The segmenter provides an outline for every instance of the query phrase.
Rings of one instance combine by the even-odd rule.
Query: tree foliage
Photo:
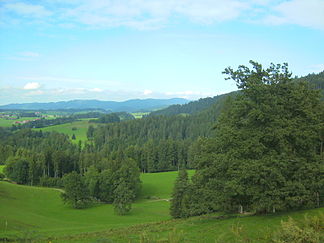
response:
[[[170,209],[170,213],[173,218],[181,218],[187,216],[186,213],[186,201],[189,197],[188,193],[189,183],[188,174],[186,170],[182,168],[179,172],[177,179],[174,186],[171,202]]]
[[[231,68],[227,68],[224,73],[236,82],[241,92],[227,111],[223,113],[215,127],[215,137],[202,144],[202,152],[196,162],[197,171],[193,179],[194,185],[200,193],[199,197],[208,204],[201,203],[200,213],[216,210],[270,212],[316,206],[324,185],[321,179],[322,170],[319,143],[319,132],[323,127],[323,120],[321,120],[321,108],[319,92],[310,88],[306,82],[293,82],[287,64],[279,65],[271,64],[269,68],[265,69],[258,63],[251,61],[252,69],[242,65],[235,71]],[[192,200],[199,204],[195,199],[193,195]]]
[[[61,194],[64,201],[65,202],[72,205],[73,208],[78,208],[78,209],[87,207],[90,201],[89,193],[88,189],[85,184],[83,177],[79,174],[75,172],[71,172],[63,177],[64,189],[65,191]]]

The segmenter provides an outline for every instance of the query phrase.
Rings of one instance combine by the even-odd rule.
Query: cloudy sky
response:
[[[135,98],[161,98],[182,97],[193,99],[225,93],[237,89],[232,81],[226,81],[221,73],[225,67],[246,64],[251,59],[263,64],[288,62],[293,75],[303,75],[324,70],[324,0],[132,0],[0,0],[0,104],[32,102],[41,102],[78,99],[124,100]]]

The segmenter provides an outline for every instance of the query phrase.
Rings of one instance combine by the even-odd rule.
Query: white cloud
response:
[[[42,95],[44,94],[44,91],[42,90],[35,90],[31,91],[27,93],[26,92],[26,96],[29,96]]]
[[[90,0],[71,0],[67,1],[59,0],[40,0],[35,4],[26,3],[22,0],[4,4],[1,13],[4,17],[2,22],[23,23],[19,17],[29,18],[24,23],[49,23],[66,28],[73,28],[79,25],[83,25],[93,28],[110,28],[124,26],[137,29],[152,29],[161,28],[169,24],[175,19],[179,18],[184,18],[199,24],[210,24],[238,19],[245,21],[250,21],[251,17],[255,21],[270,24],[294,24],[312,28],[324,29],[324,0],[278,0],[274,1],[266,0],[169,0]]]
[[[310,66],[310,68],[309,72],[312,73],[312,72],[314,73],[318,73],[324,71],[324,63],[322,64],[318,64]]]
[[[286,1],[279,4],[273,8],[275,13],[270,15],[266,16],[264,20],[267,23],[276,25],[285,24],[294,24],[302,26],[307,27],[315,28],[324,30],[324,0],[289,0],[291,1]]]
[[[99,88],[93,88],[88,90],[91,92],[103,92],[103,89]]]
[[[26,85],[22,88],[25,90],[33,90],[38,89],[42,86],[38,83],[36,82],[32,82],[25,84]]]
[[[21,52],[20,55],[24,57],[28,57],[33,58],[39,57],[41,55],[39,53],[35,52],[25,51],[27,52]]]
[[[177,16],[183,17],[197,23],[210,24],[217,22],[232,20],[238,18],[256,2],[264,2],[265,0],[193,0],[122,0],[115,1],[109,0],[104,1],[100,0],[77,0],[71,1],[51,0],[40,0],[37,5],[27,4],[22,2],[10,3],[4,5],[4,11],[11,13],[13,12],[21,16],[39,19],[40,18],[49,23],[57,22],[58,25],[72,27],[79,24],[97,28],[106,28],[124,26],[139,29],[153,29],[160,28],[166,25],[170,22],[170,18]],[[8,18],[14,16],[7,16]]]
[[[17,55],[13,55],[8,57],[4,57],[5,59],[19,61],[32,61],[41,56],[40,54],[36,52],[26,51],[25,52],[21,52],[16,54]]]
[[[143,94],[145,95],[149,95],[153,93],[153,91],[147,89],[145,90],[144,90]]]
[[[122,84],[116,81],[106,80],[83,79],[77,78],[64,77],[46,76],[19,76],[21,77],[17,77],[17,79],[38,82],[36,81],[50,82],[61,83],[66,84],[66,83],[83,85],[91,83],[91,84],[96,85],[100,85],[104,84],[106,86],[118,86],[122,85]]]
[[[9,3],[4,5],[3,8],[4,10],[15,13],[15,14],[28,17],[40,18],[47,17],[52,15],[52,13],[46,9],[42,5],[38,5],[28,4],[21,2],[17,2],[15,3]]]

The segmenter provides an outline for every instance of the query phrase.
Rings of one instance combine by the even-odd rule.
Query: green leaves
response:
[[[194,185],[199,188],[206,194],[213,192],[218,197],[214,200],[217,205],[212,207],[231,211],[244,210],[265,213],[311,206],[315,206],[320,192],[318,180],[324,186],[319,176],[321,162],[319,158],[321,130],[323,126],[323,117],[321,118],[321,107],[318,91],[309,88],[306,83],[293,81],[287,64],[271,64],[269,68],[265,69],[258,63],[251,61],[252,69],[242,65],[235,71],[231,68],[225,69],[224,73],[234,80],[242,91],[232,103],[230,107],[221,115],[215,128],[216,135],[214,139],[210,139],[201,143],[202,149],[199,156],[196,174],[193,178]]]

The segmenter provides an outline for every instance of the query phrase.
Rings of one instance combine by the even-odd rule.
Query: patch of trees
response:
[[[104,112],[98,112],[92,111],[94,112],[81,113],[70,115],[74,118],[77,119],[92,118],[98,118],[102,116]]]
[[[113,113],[102,115],[97,119],[93,119],[88,122],[99,123],[117,123],[121,121],[123,121],[134,120],[135,118],[132,114],[125,112],[117,112]]]
[[[43,118],[25,123],[21,124],[16,124],[12,126],[12,130],[14,130],[26,128],[41,128],[49,126],[59,125],[61,124],[70,123],[76,120],[75,118],[71,117],[61,117],[63,118],[47,119]]]
[[[251,61],[252,69],[241,65],[235,72],[232,68],[228,68],[224,71],[231,79],[235,80],[241,92],[219,119],[215,127],[215,136],[198,141],[200,149],[195,158],[196,172],[192,179],[191,183],[187,184],[185,177],[180,174],[175,187],[175,193],[172,201],[171,214],[175,217],[182,217],[207,213],[218,211],[266,213],[311,207],[318,207],[324,203],[323,157],[323,135],[324,107],[320,100],[319,90],[310,89],[308,83],[293,81],[287,65],[272,65],[266,69],[256,62]]]
[[[98,119],[93,119],[88,122],[97,123],[113,123],[117,122],[117,123],[121,121],[120,117],[115,113],[110,113],[112,114],[108,114],[100,116]]]
[[[209,108],[214,104],[225,97],[226,96],[230,95],[234,95],[234,91],[233,93],[220,95],[213,97],[202,98],[196,101],[192,101],[186,104],[180,105],[181,104],[173,105],[172,105],[164,109],[159,110],[151,112],[148,116],[160,116],[158,115],[172,116],[182,114],[193,114],[198,113]]]
[[[82,175],[74,171],[63,176],[64,193],[62,193],[62,197],[65,202],[71,205],[75,208],[82,208],[87,207],[94,202],[99,201],[113,204],[117,214],[122,215],[127,214],[131,209],[131,204],[135,199],[140,191],[141,183],[139,177],[139,170],[135,162],[129,158],[122,161],[112,161],[105,164],[105,170],[98,170],[94,165],[87,168],[86,172]]]

